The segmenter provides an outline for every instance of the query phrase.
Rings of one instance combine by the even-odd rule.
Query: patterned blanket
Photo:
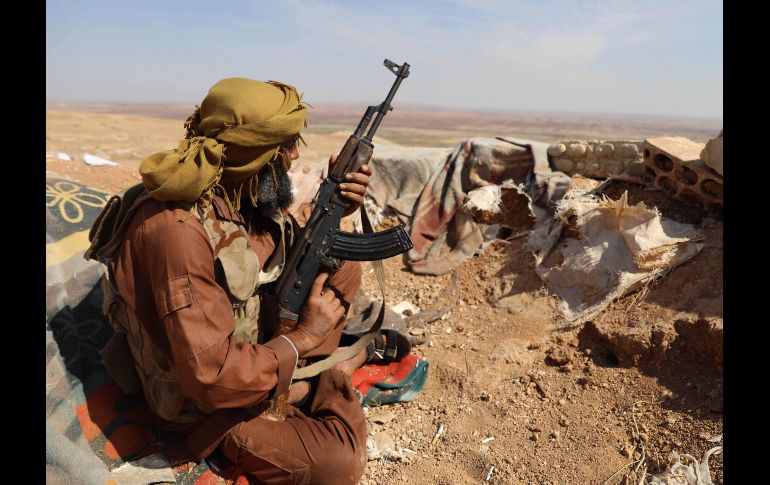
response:
[[[216,474],[206,462],[198,463],[186,462],[172,440],[152,423],[149,410],[141,397],[124,395],[103,367],[99,352],[113,334],[102,311],[102,292],[100,282],[103,272],[99,264],[82,258],[88,243],[88,230],[110,195],[74,182],[48,178],[46,182],[46,270],[47,274],[46,305],[46,483],[90,485],[148,483],[137,473],[126,472],[112,477],[109,473],[129,461],[156,454],[164,455],[167,472],[173,474],[173,481],[182,484],[247,484],[249,479],[224,466]]]

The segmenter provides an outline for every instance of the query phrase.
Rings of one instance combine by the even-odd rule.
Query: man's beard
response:
[[[294,199],[293,189],[290,177],[282,163],[273,163],[264,166],[258,173],[258,194],[257,201],[260,206],[272,209],[288,209],[292,203]],[[274,165],[275,175],[278,183],[275,182],[271,165]]]

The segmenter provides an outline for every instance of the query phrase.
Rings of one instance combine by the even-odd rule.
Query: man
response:
[[[360,284],[360,265],[349,261],[335,275],[319,274],[294,331],[274,338],[278,310],[274,300],[258,291],[278,278],[298,224],[286,211],[292,200],[287,168],[298,155],[297,146],[307,110],[293,86],[233,77],[216,83],[185,125],[188,132],[176,149],[151,155],[139,166],[143,182],[110,201],[91,231],[92,245],[86,256],[104,262],[110,270],[105,309],[117,334],[101,354],[107,368],[126,392],[141,389],[162,428],[179,434],[194,458],[201,460],[217,448],[230,460],[263,483],[357,483],[366,464],[366,423],[349,375],[367,360],[365,351],[310,380],[289,385],[298,360],[331,354],[338,346],[346,312]],[[341,185],[342,195],[353,203],[348,215],[362,203],[371,170],[364,165]],[[260,416],[272,398],[289,390],[290,403],[285,421],[271,421]]]

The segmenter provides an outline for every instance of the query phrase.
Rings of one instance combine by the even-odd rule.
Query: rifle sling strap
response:
[[[378,281],[382,296],[382,304],[375,322],[369,330],[357,341],[353,345],[346,347],[342,347],[335,353],[313,364],[295,370],[292,379],[305,379],[316,375],[328,369],[337,364],[353,357],[366,347],[374,338],[380,330],[384,320],[385,310],[385,290],[386,286],[384,269],[382,260],[373,260],[371,263]],[[374,232],[370,221],[362,203],[359,209],[364,233],[370,233]]]

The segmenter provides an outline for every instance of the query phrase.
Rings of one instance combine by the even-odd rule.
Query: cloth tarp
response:
[[[535,255],[537,272],[554,294],[561,299],[561,311],[568,321],[577,323],[590,317],[603,309],[612,301],[640,288],[696,255],[703,247],[703,236],[699,228],[663,217],[656,208],[648,208],[642,202],[632,206],[628,204],[626,192],[616,201],[596,194],[601,182],[575,176],[563,198],[559,201],[553,219],[539,225],[532,233],[528,242]],[[558,258],[548,258],[559,250],[563,260],[559,263]]]
[[[395,217],[404,224],[415,246],[406,254],[406,264],[415,273],[439,275],[450,271],[478,252],[490,236],[484,234],[483,228],[463,206],[470,192],[481,187],[504,184],[527,185],[535,181],[534,175],[536,166],[545,173],[543,184],[554,177],[548,168],[546,143],[522,139],[477,137],[464,140],[453,148],[409,147],[390,145],[377,145],[370,162],[373,172],[365,202],[366,208],[373,223],[377,224],[384,217]],[[290,171],[297,193],[293,209],[313,199],[318,184],[326,174],[326,161],[294,164]],[[554,191],[544,191],[544,200]],[[565,176],[559,179],[563,186]],[[354,227],[360,226],[354,221]]]
[[[497,233],[484,224],[488,216],[479,206],[494,206],[496,198],[504,209],[515,200],[516,205],[506,209],[528,213],[535,221],[528,245],[535,255],[537,273],[562,302],[561,309],[568,321],[576,321],[600,311],[611,301],[640,288],[696,255],[703,246],[699,241],[702,237],[695,227],[665,218],[654,208],[648,208],[641,204],[629,206],[625,197],[619,201],[604,200],[596,194],[601,182],[550,170],[546,143],[512,138],[469,138],[452,149],[387,146],[376,147],[370,164],[374,170],[367,197],[367,210],[376,222],[384,216],[395,216],[406,225],[415,247],[406,254],[405,262],[413,272],[438,275],[452,270],[482,249]],[[562,229],[576,220],[573,233],[581,234],[582,239],[563,238]],[[564,260],[558,264],[546,259],[557,244]],[[325,172],[318,168],[315,184]],[[506,200],[506,193],[516,196]]]

